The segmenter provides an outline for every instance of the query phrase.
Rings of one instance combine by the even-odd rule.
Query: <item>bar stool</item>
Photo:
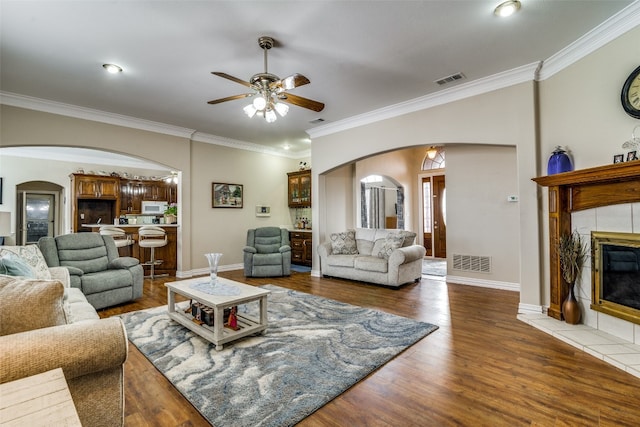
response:
[[[155,275],[155,266],[163,263],[163,260],[156,260],[155,255],[155,248],[166,246],[168,241],[165,230],[160,227],[154,226],[143,226],[138,230],[139,240],[138,245],[142,248],[150,248],[150,260],[141,264],[144,266],[150,266],[150,275],[143,277],[147,278],[151,278],[168,276],[168,274]]]
[[[113,238],[117,248],[127,247],[129,256],[131,256],[131,246],[136,242],[131,237],[131,235],[127,234],[123,229],[113,226],[109,225],[105,225],[100,227],[99,233],[102,235],[107,235]]]

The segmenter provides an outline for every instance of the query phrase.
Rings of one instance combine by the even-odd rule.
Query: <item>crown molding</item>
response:
[[[465,83],[452,88],[386,107],[329,124],[316,127],[307,131],[311,138],[315,138],[328,135],[391,118],[426,109],[500,89],[524,82],[533,80],[540,64],[536,62],[484,78]]]
[[[547,79],[600,48],[620,36],[640,25],[640,0],[637,0],[596,27],[591,31],[544,61],[544,67],[541,68],[538,78],[540,81]]]
[[[82,119],[126,127],[169,135],[184,138],[190,138],[194,130],[136,118],[128,116],[62,103],[18,94],[7,92],[0,92],[0,104],[23,108]]]
[[[312,151],[308,150],[294,153],[279,152],[260,145],[199,132],[195,130],[132,117],[43,99],[7,92],[0,91],[0,104],[82,119],[142,130],[179,137],[197,141],[239,149],[295,159],[310,157]]]
[[[190,139],[193,141],[200,142],[238,149],[276,156],[294,159],[310,157],[311,153],[309,150],[294,153],[274,150],[262,145],[232,139],[209,134],[201,132],[194,132]]]

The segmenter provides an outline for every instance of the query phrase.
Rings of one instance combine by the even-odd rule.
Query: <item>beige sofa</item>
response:
[[[64,268],[47,268],[36,245],[21,247],[0,246],[0,258],[9,256],[7,252],[22,255],[22,259],[31,265],[35,277],[15,277],[0,274],[0,368],[0,384],[48,371],[58,367],[62,368],[81,422],[86,426],[122,426],[124,422],[124,399],[123,366],[128,354],[127,335],[120,318],[100,319],[96,311],[79,289],[70,287],[68,270]],[[2,273],[2,263],[0,259],[0,273]]]
[[[319,245],[318,250],[320,265],[321,275],[336,277],[396,287],[406,283],[419,281],[422,273],[422,262],[426,252],[423,246],[414,244],[416,234],[408,231],[389,229],[368,229],[359,228],[331,234],[329,240]]]

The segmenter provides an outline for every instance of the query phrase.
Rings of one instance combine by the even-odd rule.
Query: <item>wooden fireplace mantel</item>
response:
[[[535,183],[549,188],[549,225],[550,281],[550,303],[548,315],[557,319],[562,320],[561,305],[568,292],[568,287],[562,277],[560,269],[559,257],[556,250],[556,244],[561,236],[571,232],[571,212],[617,204],[640,202],[640,161],[633,161],[534,178]]]

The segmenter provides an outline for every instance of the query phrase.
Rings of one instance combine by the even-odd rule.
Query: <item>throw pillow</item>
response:
[[[35,271],[25,261],[15,254],[7,251],[0,256],[0,274],[4,274],[10,276],[21,276],[27,278],[36,278]]]
[[[60,282],[49,280],[29,280],[6,277],[0,277],[0,336],[37,329],[67,324],[63,304],[64,285]]]
[[[384,242],[381,247],[377,254],[379,258],[389,259],[390,256],[393,251],[401,247],[404,241],[404,236],[394,233],[389,233],[384,240]]]
[[[332,254],[353,255],[358,254],[357,246],[355,236],[355,230],[351,229],[344,232],[331,234],[330,237],[332,249]]]
[[[4,255],[8,252],[15,254],[32,267],[35,273],[35,278],[40,279],[48,280],[52,279],[48,266],[41,251],[37,245],[27,245],[25,246],[0,246],[0,255]]]

